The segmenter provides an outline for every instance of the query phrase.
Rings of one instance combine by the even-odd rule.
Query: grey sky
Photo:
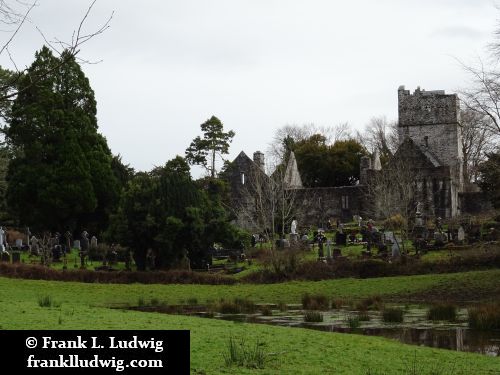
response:
[[[362,129],[371,117],[382,115],[394,120],[397,115],[397,87],[402,84],[412,90],[419,86],[425,89],[444,89],[450,93],[466,85],[467,77],[455,59],[470,62],[483,53],[487,43],[491,41],[499,13],[492,0],[428,0],[412,1],[390,0],[375,1],[265,0],[197,0],[158,1],[98,0],[85,28],[92,31],[115,10],[110,30],[83,46],[81,56],[93,60],[103,60],[100,64],[83,66],[96,94],[100,131],[106,136],[113,153],[120,153],[125,161],[140,170],[148,170],[183,152],[194,137],[199,134],[199,125],[212,115],[219,117],[227,128],[237,132],[231,148],[231,158],[243,150],[249,154],[258,149],[265,151],[275,129],[286,124],[313,123],[321,127],[348,121],[354,129]],[[89,4],[87,0],[58,1],[40,0],[30,17],[42,30],[48,38],[69,39]],[[28,24],[17,37],[11,50],[19,66],[29,65],[44,41]],[[3,55],[3,65],[11,66]]]

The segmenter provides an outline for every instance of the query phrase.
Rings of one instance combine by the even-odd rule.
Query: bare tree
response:
[[[396,151],[399,145],[397,129],[397,122],[387,120],[386,116],[379,116],[377,117],[372,117],[369,122],[365,127],[364,133],[360,133],[358,136],[358,140],[362,143],[369,152],[374,153],[378,151],[381,156],[388,158],[392,156]]]
[[[0,22],[14,27],[0,49],[0,55],[7,53],[14,69],[14,73],[5,81],[0,83],[0,103],[11,100],[19,93],[16,85],[19,80],[24,74],[28,74],[28,68],[19,69],[9,49],[15,38],[23,26],[29,19],[29,15],[33,8],[38,5],[36,0],[31,3],[26,3],[19,1],[8,2],[4,0],[0,1]],[[113,13],[105,20],[101,26],[94,30],[90,31],[85,31],[85,24],[97,0],[93,0],[90,4],[80,21],[77,28],[73,32],[70,40],[63,40],[56,37],[53,40],[49,40],[38,26],[34,26],[38,31],[46,44],[49,47],[59,56],[63,56],[66,58],[61,60],[61,64],[74,57],[81,63],[96,63],[76,55],[80,53],[81,46],[95,37],[103,33],[109,28]],[[34,83],[44,78],[42,75],[35,77],[31,77],[31,81]],[[12,3],[21,6],[16,8]]]
[[[247,175],[244,176],[244,181],[238,201],[236,205],[236,213],[240,221],[263,234],[270,240],[274,251],[274,241],[277,235],[285,239],[286,231],[292,219],[296,213],[297,207],[296,203],[297,189],[287,186],[285,179],[285,170],[282,165],[277,166],[273,165],[269,168],[273,173],[269,175],[257,167],[251,168]]]
[[[401,228],[403,240],[408,238],[409,228],[409,224],[415,211],[417,195],[417,187],[418,175],[415,169],[411,168],[408,160],[403,157],[393,157],[381,171],[372,171],[365,188],[367,204],[365,208],[367,213],[374,218],[383,220],[399,216],[402,218]]]
[[[487,159],[487,154],[493,151],[498,143],[498,138],[492,130],[491,123],[491,119],[483,113],[466,108],[461,111],[461,118],[460,125],[462,134],[461,143],[463,154],[464,168],[463,166],[464,181],[469,184],[477,182],[479,175],[478,167],[480,163]]]
[[[471,84],[469,88],[460,91],[462,102],[468,110],[475,112],[485,117],[490,121],[484,121],[483,126],[493,134],[500,136],[500,73],[494,68],[487,69],[481,59],[477,67],[469,66],[461,63],[465,71],[468,72],[471,78]]]

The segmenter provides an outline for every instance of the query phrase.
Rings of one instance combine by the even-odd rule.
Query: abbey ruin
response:
[[[418,204],[423,215],[428,218],[450,218],[479,209],[481,194],[465,193],[464,188],[459,99],[456,94],[446,94],[443,90],[427,91],[418,88],[412,93],[401,85],[398,90],[398,130],[399,148],[384,168],[404,163],[404,170],[411,174],[412,208]],[[369,196],[368,189],[383,171],[378,154],[361,158],[359,183],[352,186],[317,188],[303,187],[295,157],[292,151],[284,174],[280,178],[288,192],[293,192],[293,214],[302,223],[323,227],[328,219],[352,220],[352,216],[372,217],[377,214],[369,210],[375,198]],[[266,175],[264,171],[264,155],[257,150],[251,159],[242,151],[231,164],[228,173],[231,190],[231,201],[239,224],[245,227],[252,227],[250,217],[262,202],[258,203],[259,195],[263,194],[262,187],[256,186],[276,177]],[[403,178],[400,173],[399,177],[393,177],[395,182]]]

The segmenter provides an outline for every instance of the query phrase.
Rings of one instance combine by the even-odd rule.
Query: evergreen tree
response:
[[[229,146],[235,134],[234,131],[224,132],[222,123],[217,117],[213,116],[200,126],[203,133],[203,139],[199,136],[194,139],[186,151],[186,160],[193,165],[201,165],[209,171],[212,178],[214,178],[216,174],[215,166],[216,156],[221,156],[229,153]]]
[[[104,137],[97,132],[96,101],[88,80],[71,54],[64,52],[58,59],[46,46],[35,54],[35,60],[19,83],[19,93],[12,107],[10,124],[6,131],[6,138],[13,154],[7,173],[7,205],[20,224],[42,229],[80,229],[85,226],[94,231],[105,227],[110,209],[118,202],[119,184],[111,168],[112,156]]]
[[[500,151],[494,153],[490,153],[487,160],[480,164],[479,168],[480,180],[479,185],[483,191],[487,192],[491,202],[496,209],[500,208]]]
[[[161,269],[175,267],[184,254],[188,255],[193,268],[205,267],[210,258],[208,250],[216,241],[233,247],[241,234],[230,224],[218,193],[220,186],[206,188],[200,186],[191,179],[188,163],[179,156],[167,162],[164,167],[158,167],[148,173],[138,173],[128,184],[122,196],[117,213],[112,218],[108,238],[115,242],[119,242],[131,248],[134,253],[134,258],[138,269],[145,270],[147,266],[146,258],[149,248],[155,256],[155,267]],[[212,179],[213,185],[218,185],[218,181]]]
[[[360,161],[361,157],[366,154],[366,150],[358,141],[351,139],[337,141],[332,145],[328,145],[324,136],[320,134],[314,134],[308,138],[294,144],[294,150],[303,184],[308,187],[317,187],[344,186],[355,185],[359,179]]]

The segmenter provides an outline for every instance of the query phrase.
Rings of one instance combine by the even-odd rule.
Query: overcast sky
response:
[[[221,119],[226,129],[233,129],[236,134],[230,150],[232,159],[243,149],[250,157],[255,150],[266,150],[275,130],[283,125],[311,123],[326,126],[347,122],[355,129],[362,129],[372,116],[386,115],[390,119],[397,119],[397,87],[403,85],[412,91],[418,86],[427,90],[443,89],[450,93],[467,84],[467,77],[456,58],[468,63],[484,53],[486,44],[491,42],[500,13],[493,0],[421,0],[417,1],[383,0],[334,1],[330,0],[253,0],[98,0],[85,26],[85,30],[94,31],[114,11],[111,28],[82,47],[81,57],[92,60],[103,60],[100,64],[82,66],[96,94],[100,132],[105,135],[114,154],[121,154],[125,162],[139,170],[148,170],[184,152],[193,138],[200,134],[199,125],[214,114]],[[48,37],[68,40],[90,4],[89,0],[40,0],[29,17]],[[34,52],[43,45],[43,40],[30,24],[25,26],[14,40],[11,51],[18,66],[28,66],[34,59]],[[11,67],[5,56],[1,56],[2,65]]]

